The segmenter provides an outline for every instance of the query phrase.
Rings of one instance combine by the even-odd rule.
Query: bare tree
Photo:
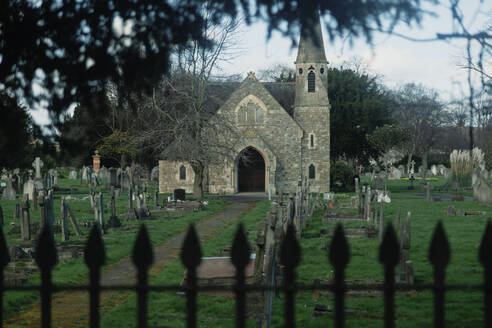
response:
[[[138,142],[146,144],[169,160],[189,162],[195,174],[193,191],[195,197],[199,198],[203,196],[207,166],[232,155],[231,148],[236,138],[232,122],[228,120],[227,115],[216,116],[216,112],[219,106],[225,99],[225,94],[211,82],[213,72],[219,68],[221,63],[228,60],[234,55],[238,21],[228,18],[215,23],[212,16],[204,15],[206,24],[204,31],[203,39],[192,41],[187,44],[176,49],[174,58],[175,62],[173,69],[154,90],[152,99],[148,99],[142,107],[151,114],[138,118],[144,122],[144,127],[138,129],[137,138]],[[214,40],[214,45],[203,46],[203,40]],[[207,11],[208,2],[203,5],[203,10]]]
[[[412,155],[417,154],[421,155],[425,170],[427,167],[427,159],[428,153],[434,144],[439,133],[439,127],[443,125],[446,119],[442,102],[439,99],[438,93],[434,90],[426,88],[424,86],[411,83],[401,87],[395,95],[396,106],[395,113],[396,118],[402,126],[407,128],[410,134],[410,139],[406,147],[408,155],[408,163],[410,163]]]

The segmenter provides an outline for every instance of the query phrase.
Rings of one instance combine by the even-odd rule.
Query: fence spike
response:
[[[450,259],[450,250],[448,241],[441,221],[439,221],[434,232],[429,251],[429,259],[434,268],[434,327],[440,328],[445,326],[444,319],[444,298],[445,288],[444,284],[445,278],[445,269]]]
[[[450,249],[448,241],[441,221],[439,221],[435,229],[432,239],[429,251],[429,259],[433,266],[438,267],[445,267],[449,263],[450,257]]]
[[[196,270],[201,261],[202,253],[201,254],[200,242],[197,233],[193,224],[190,224],[187,234],[185,238],[180,256],[182,262],[187,269],[186,274],[186,296],[187,318],[187,328],[191,328],[196,327],[196,313],[197,309],[196,305],[197,283]]]
[[[482,237],[482,238],[479,251],[479,261],[485,266],[492,266],[492,222],[488,221]]]
[[[84,252],[84,260],[90,271],[89,275],[90,277],[90,284],[89,288],[90,294],[90,327],[92,328],[99,327],[100,317],[99,313],[100,287],[100,274],[102,265],[105,263],[105,249],[102,237],[101,236],[101,230],[97,222],[95,223],[91,229]]]
[[[395,231],[391,223],[389,223],[386,228],[382,242],[379,249],[379,261],[383,264],[385,277],[384,283],[385,315],[385,328],[390,328],[394,327],[395,316],[394,315],[394,298],[395,288],[394,284],[395,280],[395,267],[399,261],[399,246]]]
[[[286,234],[282,242],[280,255],[281,259],[281,264],[287,267],[295,268],[299,264],[301,256],[301,250],[298,242],[296,236],[295,228],[293,224],[289,224]]]
[[[345,283],[345,270],[350,258],[349,247],[342,225],[338,223],[331,243],[329,253],[329,259],[334,268],[334,277],[335,277],[333,289],[335,296],[335,327],[340,328],[344,327],[344,305]]]
[[[236,327],[241,328],[245,327],[246,316],[245,314],[246,310],[245,285],[245,269],[250,261],[250,253],[249,246],[244,229],[242,224],[240,224],[235,235],[231,251],[231,260],[236,270],[236,283],[235,287],[236,299]]]
[[[35,260],[41,272],[41,285],[40,289],[41,297],[41,307],[42,313],[41,317],[42,327],[47,328],[51,327],[51,295],[53,291],[51,276],[52,270],[57,261],[57,254],[55,244],[49,227],[44,226],[37,240],[35,251],[36,255]]]
[[[250,251],[248,242],[245,234],[244,229],[242,224],[240,224],[236,233],[233,243],[231,251],[231,259],[237,271],[238,270],[243,270],[247,266],[250,261]]]
[[[390,222],[386,228],[382,242],[379,249],[379,261],[385,266],[390,266],[394,267],[399,261],[399,244],[397,240],[396,234],[392,224]]]
[[[138,314],[137,313],[138,321],[138,327],[147,327],[147,305],[148,283],[148,270],[152,264],[154,257],[151,242],[146,228],[143,223],[140,227],[136,242],[133,249],[132,260],[137,269],[137,288]]]
[[[350,258],[349,251],[349,246],[343,230],[343,225],[338,224],[331,242],[329,254],[329,259],[333,266],[337,266],[344,267],[348,264]]]
[[[280,255],[281,264],[284,265],[284,277],[285,299],[285,309],[284,307],[285,325],[286,328],[291,328],[295,327],[295,310],[294,306],[296,286],[295,268],[296,268],[300,261],[301,255],[301,251],[300,246],[296,238],[296,233],[294,225],[292,223],[288,226],[286,234],[281,244]]]
[[[49,229],[43,227],[42,231],[38,237],[36,244],[36,255],[35,260],[37,264],[41,270],[51,270],[55,265],[57,261],[57,254],[54,240]]]
[[[134,245],[132,256],[132,261],[137,268],[138,269],[143,269],[147,270],[152,264],[154,259],[153,251],[151,243],[146,227],[143,223],[140,227],[138,235]]]
[[[481,241],[479,252],[479,260],[484,267],[484,305],[485,327],[492,327],[492,311],[489,310],[492,308],[492,225],[490,221],[488,221]]]

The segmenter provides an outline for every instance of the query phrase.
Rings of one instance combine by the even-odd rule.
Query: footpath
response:
[[[89,299],[88,292],[64,292],[55,294],[52,299],[52,323],[54,327],[87,327],[89,316]],[[211,240],[216,234],[217,229],[227,225],[233,219],[244,215],[254,208],[256,202],[239,202],[235,201],[226,205],[221,211],[217,212],[207,219],[200,222],[195,226],[201,242]],[[101,275],[101,285],[134,285],[136,274],[135,268],[129,256],[110,266]],[[177,260],[186,232],[184,231],[166,242],[154,247],[154,263],[150,270],[150,274],[160,272],[165,264]],[[40,326],[40,304],[38,303],[25,312],[21,313],[5,322],[4,327],[35,327]],[[101,293],[100,312],[102,314],[125,300],[130,295],[126,292],[113,291]]]

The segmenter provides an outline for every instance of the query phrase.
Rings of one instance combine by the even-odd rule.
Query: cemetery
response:
[[[109,270],[131,254],[140,225],[144,223],[154,246],[162,244],[168,253],[168,245],[192,223],[207,224],[210,235],[201,242],[202,265],[197,269],[198,287],[205,290],[198,293],[198,319],[201,326],[228,326],[234,319],[235,298],[233,293],[220,291],[234,286],[237,272],[231,262],[234,251],[233,243],[240,222],[247,238],[251,256],[245,276],[247,286],[267,285],[281,286],[285,278],[281,261],[281,247],[289,226],[293,226],[300,248],[300,262],[296,269],[298,284],[314,287],[297,291],[295,299],[295,318],[298,326],[321,327],[334,320],[334,297],[331,287],[335,280],[334,269],[327,258],[339,225],[343,226],[349,249],[350,259],[346,271],[345,321],[348,326],[380,326],[384,316],[383,295],[384,277],[378,251],[390,223],[398,239],[399,256],[394,278],[400,289],[395,294],[395,323],[402,327],[428,324],[433,318],[433,291],[418,286],[433,283],[432,267],[429,262],[429,248],[438,222],[442,222],[451,250],[451,258],[446,271],[446,284],[481,285],[483,274],[478,258],[478,249],[490,212],[490,207],[480,204],[479,189],[470,187],[454,192],[449,180],[437,174],[430,179],[422,177],[426,184],[421,190],[408,188],[414,183],[410,178],[390,179],[380,175],[366,174],[354,180],[354,190],[345,192],[311,193],[308,180],[300,181],[297,193],[280,191],[269,200],[249,202],[241,215],[230,217],[215,226],[206,220],[229,207],[233,202],[213,197],[204,202],[191,199],[179,189],[173,194],[159,194],[152,180],[143,178],[114,178],[92,172],[88,167],[79,171],[59,167],[28,177],[23,188],[15,188],[14,173],[8,172],[4,175],[0,215],[10,258],[4,274],[5,286],[15,287],[33,284],[39,279],[39,270],[35,261],[36,238],[43,227],[48,226],[55,241],[58,262],[53,270],[53,283],[63,285],[81,284],[87,279],[84,261],[85,244],[91,228],[97,228],[103,239],[106,252],[105,267]],[[483,322],[483,293],[479,290],[458,290],[446,292],[446,321],[452,326],[477,326]],[[252,291],[247,294],[247,326],[266,327],[266,322],[278,327],[283,321],[284,292],[275,290]],[[156,325],[166,324],[179,326],[186,317],[185,293],[152,292],[149,304],[149,321]],[[105,312],[100,321],[103,327],[132,326],[136,296],[127,292],[110,303],[113,296],[102,294]],[[151,272],[151,283],[180,286],[184,289],[187,285],[187,271],[176,257],[177,244]],[[28,320],[28,313],[36,310],[37,291],[7,292],[4,296],[4,315],[7,325]],[[74,303],[77,295],[66,295],[61,300]],[[87,314],[78,313],[71,320],[87,320]],[[27,187],[36,178],[41,189]],[[54,320],[60,320],[55,307],[52,312]],[[193,210],[178,209],[185,206],[188,201]],[[116,181],[133,181],[123,186]],[[452,196],[459,193],[464,197],[458,200]],[[17,311],[20,305],[27,314]]]
[[[480,0],[472,16],[470,1],[354,1],[136,1],[125,2],[7,1],[0,16],[0,216],[0,327],[236,328],[305,327],[492,327],[492,98],[490,4]],[[424,28],[415,35],[410,34],[416,26]]]

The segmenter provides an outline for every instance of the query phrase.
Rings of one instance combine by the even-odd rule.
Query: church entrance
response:
[[[239,154],[238,165],[238,192],[265,192],[265,162],[262,155],[253,147],[248,147]]]

